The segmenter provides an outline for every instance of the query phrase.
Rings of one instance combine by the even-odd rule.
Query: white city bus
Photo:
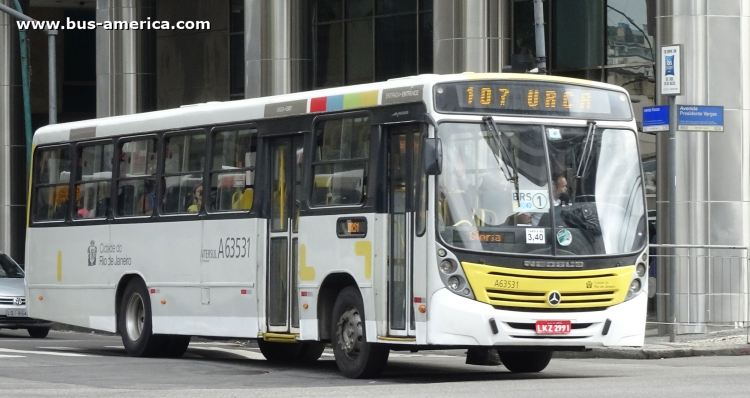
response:
[[[589,346],[640,346],[644,338],[646,306],[647,223],[636,126],[627,91],[608,84],[548,76],[468,73],[455,75],[425,75],[369,84],[229,102],[194,105],[176,109],[47,126],[35,133],[27,237],[27,295],[30,316],[121,334],[126,351],[135,356],[182,356],[192,336],[255,338],[267,360],[315,361],[330,342],[339,368],[348,377],[374,377],[385,367],[390,350],[469,348],[469,362],[495,351],[510,371],[535,372],[546,368],[554,350],[581,350]]]

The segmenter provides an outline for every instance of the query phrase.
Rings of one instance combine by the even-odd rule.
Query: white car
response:
[[[38,338],[43,338],[47,336],[52,325],[52,322],[28,317],[26,306],[24,273],[20,266],[9,256],[0,251],[0,328],[11,329],[26,329],[31,337]]]

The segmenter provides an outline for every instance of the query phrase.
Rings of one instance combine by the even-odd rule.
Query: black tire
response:
[[[366,334],[364,304],[357,286],[349,286],[340,292],[334,305],[331,329],[332,344],[336,363],[343,375],[349,378],[370,378],[377,377],[385,368],[389,354],[389,348],[385,345],[367,342]]]
[[[163,336],[164,340],[164,344],[161,351],[160,356],[170,358],[178,358],[183,356],[187,350],[192,336],[174,335],[166,335],[168,336]]]
[[[118,315],[118,329],[121,335],[123,344],[127,353],[132,356],[139,357],[152,357],[160,354],[164,346],[164,337],[152,334],[152,317],[150,296],[144,283],[139,279],[134,279],[129,283],[124,292]]]
[[[498,354],[503,365],[512,372],[517,373],[534,373],[539,372],[545,369],[551,360],[553,353],[552,351],[543,351],[515,352],[509,351],[507,352],[499,351]]]
[[[315,362],[321,357],[323,352],[325,348],[325,343],[321,342],[313,341],[299,343],[301,344],[301,349],[297,357],[297,361],[303,364],[310,364]]]
[[[33,338],[44,338],[48,336],[50,329],[51,328],[45,327],[31,327],[27,329],[28,334]]]
[[[268,342],[262,339],[258,339],[258,345],[261,352],[268,361],[277,363],[294,361],[300,353],[302,348],[302,344],[296,343]]]

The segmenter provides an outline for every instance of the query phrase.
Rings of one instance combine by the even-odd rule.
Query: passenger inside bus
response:
[[[156,200],[155,193],[155,181],[152,179],[141,180],[143,185],[134,187],[136,192],[140,191],[135,202],[135,206],[129,215],[142,216],[152,216]],[[130,206],[126,206],[125,209],[130,209]],[[132,192],[134,190],[131,189],[126,191]],[[122,188],[128,187],[127,185]]]
[[[188,208],[188,212],[196,213],[199,212],[202,205],[203,191],[203,185],[199,185],[194,188],[193,192],[193,196],[192,203]]]
[[[93,209],[93,205],[94,193],[93,189],[89,189],[84,193],[80,194],[77,200],[77,207],[76,218],[90,218]]]

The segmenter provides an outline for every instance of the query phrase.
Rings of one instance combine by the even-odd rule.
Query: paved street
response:
[[[243,347],[233,342],[198,341],[193,343],[183,359],[144,359],[125,356],[119,337],[54,331],[45,339],[32,339],[23,331],[0,330],[0,396],[142,397],[308,396],[475,396],[532,397],[536,396],[573,397],[659,396],[660,397],[747,396],[750,392],[750,357],[700,357],[654,360],[600,359],[554,359],[545,372],[531,375],[514,375],[499,367],[465,366],[461,351],[433,353],[392,353],[386,373],[378,380],[348,380],[338,373],[330,351],[313,367],[282,367],[268,364],[254,347]]]

